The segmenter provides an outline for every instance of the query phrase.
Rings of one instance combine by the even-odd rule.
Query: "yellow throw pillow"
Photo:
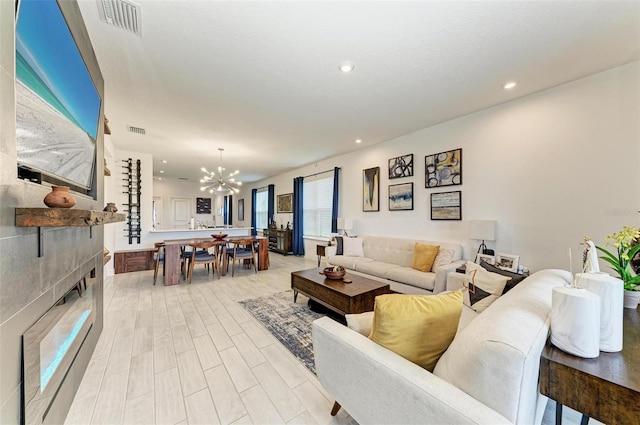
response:
[[[434,262],[439,250],[439,246],[416,243],[414,248],[414,252],[412,264],[412,268],[424,272],[430,272]]]
[[[383,295],[376,297],[370,339],[412,362],[430,371],[433,370],[439,358],[449,346],[456,333],[462,307],[462,297],[461,290],[435,295],[413,295],[395,294]]]

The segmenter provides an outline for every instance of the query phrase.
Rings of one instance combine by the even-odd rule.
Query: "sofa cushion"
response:
[[[363,248],[363,242],[361,238],[353,238],[347,237],[349,238],[343,238],[343,255],[347,256],[358,257],[364,257]]]
[[[376,297],[372,327],[370,339],[412,362],[428,370],[432,371],[438,359],[447,348],[455,336],[462,305],[461,290],[433,296],[427,295],[409,295],[397,294],[383,295]]]
[[[440,267],[449,264],[454,261],[455,250],[440,247],[440,248],[432,266],[432,270],[436,268],[436,267]]]
[[[545,270],[533,274],[495,302],[485,311],[473,320],[455,338],[436,366],[434,374],[455,386],[498,412],[514,423],[534,423],[538,398],[538,380],[541,352],[548,337],[552,288],[568,284],[571,280],[569,272],[558,270]]]
[[[425,273],[409,267],[397,267],[389,270],[387,272],[386,278],[398,282],[411,285],[431,291],[434,291],[436,274],[432,272]]]
[[[483,267],[467,261],[463,292],[463,300],[464,304],[479,313],[483,311],[496,300],[503,293],[508,277],[486,271]]]
[[[430,272],[432,268],[435,259],[438,253],[439,246],[435,245],[431,245],[418,243],[415,243],[414,247],[414,251],[412,263],[412,268],[424,272]]]
[[[356,264],[356,271],[379,277],[386,278],[388,274],[388,272],[394,269],[401,268],[401,267],[395,264],[387,263],[379,261],[373,261],[369,262],[364,262]]]
[[[374,311],[357,314],[346,314],[345,317],[348,327],[364,336],[369,336],[371,332],[372,323]]]
[[[520,274],[501,269],[484,261],[483,260],[480,264],[483,268],[490,272],[496,273],[510,278],[507,282],[505,287],[503,293],[504,294],[514,287],[519,283],[527,277],[523,274]]]
[[[374,260],[369,258],[363,257],[354,257],[341,255],[327,256],[327,260],[329,264],[342,266],[348,269],[356,270],[356,265],[363,263],[373,262]]]

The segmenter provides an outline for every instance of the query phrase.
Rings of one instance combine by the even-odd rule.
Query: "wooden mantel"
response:
[[[85,227],[126,221],[125,220],[125,214],[100,211],[73,209],[55,208],[16,208],[15,215],[17,227],[62,227],[66,226],[75,227]]]

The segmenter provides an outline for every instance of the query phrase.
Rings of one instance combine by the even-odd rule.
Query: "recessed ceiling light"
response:
[[[356,138],[355,143],[359,144],[363,141],[361,139],[357,139]]]
[[[164,171],[162,170],[158,171],[161,173],[164,173]]]
[[[349,62],[344,62],[340,64],[339,69],[342,73],[349,73],[353,71],[355,67],[353,63]]]
[[[508,90],[514,88],[517,84],[517,82],[515,81],[510,81],[503,85],[503,88]]]
[[[162,177],[158,177],[158,180],[162,180]]]
[[[165,164],[169,161],[166,160],[162,160],[161,162]]]

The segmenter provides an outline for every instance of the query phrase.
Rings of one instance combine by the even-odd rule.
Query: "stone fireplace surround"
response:
[[[59,227],[43,228],[44,255],[38,258],[38,228],[15,227],[15,207],[43,207],[43,199],[51,188],[17,179],[16,162],[15,87],[15,1],[0,1],[0,424],[15,424],[21,422],[21,335],[40,317],[72,286],[95,267],[96,319],[57,396],[50,409],[45,423],[61,423],[66,415],[100,335],[103,325],[103,256],[104,226],[84,227]],[[59,2],[83,54],[92,59],[86,62],[104,104],[104,83],[76,1]],[[75,194],[77,203],[74,208],[102,211],[104,204],[103,166],[104,148],[103,125],[101,121],[97,141],[97,199]]]

